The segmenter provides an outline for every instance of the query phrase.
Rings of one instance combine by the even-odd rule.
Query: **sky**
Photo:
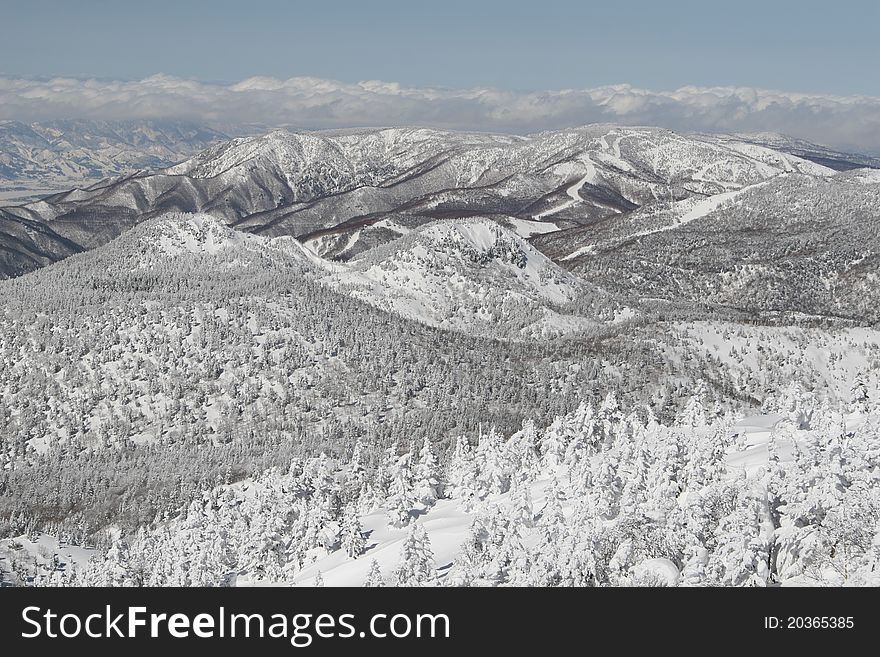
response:
[[[782,131],[849,146],[880,141],[865,132],[876,128],[880,99],[880,47],[875,33],[880,22],[880,4],[874,0],[738,0],[734,2],[693,1],[475,0],[372,0],[322,2],[281,0],[196,1],[0,0],[0,118],[123,118],[129,101],[131,115],[292,124],[304,127],[406,123],[505,131],[533,130],[603,120],[666,122],[672,127]],[[615,105],[597,109],[596,91],[611,88],[635,90],[617,98]]]

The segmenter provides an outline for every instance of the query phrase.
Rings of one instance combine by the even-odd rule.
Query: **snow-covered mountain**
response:
[[[613,221],[605,221],[589,227],[534,237],[534,244],[567,268],[620,294],[660,303],[664,307],[689,303],[719,312],[741,312],[753,316],[783,313],[847,319],[859,323],[877,322],[880,303],[880,191],[876,169],[855,169],[832,176],[812,176],[799,173],[786,174],[730,192],[646,207]]]
[[[799,157],[836,170],[844,171],[859,168],[880,168],[880,158],[857,154],[841,152],[831,148],[804,140],[777,133],[762,132],[735,135],[732,139],[752,143]]]
[[[388,311],[436,326],[487,335],[530,337],[549,337],[583,330],[632,316],[609,296],[558,266],[515,233],[489,219],[438,221],[417,229],[386,245],[372,250],[342,266],[325,278],[328,283]]]
[[[303,206],[283,207],[244,219],[239,225],[250,230],[272,234],[292,234],[306,240],[320,240],[320,250],[328,255],[348,257],[375,244],[376,239],[359,246],[362,228],[387,220],[412,224],[439,218],[497,215],[547,223],[551,228],[581,225],[666,198],[727,191],[791,170],[820,175],[831,172],[815,164],[755,147],[743,147],[744,153],[709,138],[692,138],[657,129],[628,129],[594,125],[584,129],[539,134],[524,138],[418,131],[417,146],[412,131],[400,130],[329,136],[351,163],[350,172],[376,171],[371,161],[364,156],[383,151],[374,144],[401,143],[402,150],[392,150],[383,157],[391,175],[382,183],[352,173],[331,197],[312,199]],[[401,153],[423,153],[420,157],[397,163]]]
[[[3,119],[0,123],[0,183],[5,187],[50,186],[59,189],[146,169],[156,169],[173,164],[215,143],[229,138],[226,134],[197,123],[181,121],[119,121],[61,120],[27,123]]]
[[[319,255],[344,259],[400,236],[394,229],[366,231],[366,227],[400,225],[411,228],[437,219],[488,216],[540,225],[539,232],[587,225],[666,200],[730,192],[789,172],[822,177],[834,171],[803,159],[744,142],[707,136],[683,136],[662,129],[593,126],[523,137],[402,128],[315,133],[273,132],[223,143],[165,171],[139,173],[49,197],[36,204],[0,209],[0,275],[15,275],[106,242],[138,222],[168,211],[207,212],[242,230],[270,236],[291,235],[309,243]]]
[[[230,228],[211,215],[201,214],[169,213],[147,221],[96,251],[84,256],[106,264],[106,271],[126,274],[143,270],[160,270],[173,267],[198,271],[224,269],[234,271],[254,270],[261,273],[268,269],[300,270],[304,272],[322,271],[321,260],[312,254],[297,241],[290,237],[266,238],[241,232]]]
[[[346,295],[364,301],[384,311],[432,326],[502,339],[543,339],[600,328],[604,325],[631,318],[634,314],[597,288],[560,267],[512,231],[489,220],[438,221],[418,229],[403,238],[346,263],[327,261],[293,238],[286,236],[272,238],[237,231],[208,214],[170,213],[148,220],[95,251],[80,254],[67,263],[67,270],[99,269],[103,274],[125,278],[142,271],[187,270],[199,275],[225,270],[227,275],[257,275],[296,271]]]

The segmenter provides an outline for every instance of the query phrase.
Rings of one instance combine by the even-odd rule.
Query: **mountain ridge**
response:
[[[321,255],[344,260],[400,234],[390,231],[366,234],[364,229],[386,221],[412,227],[438,219],[498,215],[514,220],[546,223],[550,230],[585,225],[667,199],[722,193],[790,171],[829,176],[834,170],[755,145],[737,146],[716,137],[684,136],[657,128],[622,128],[605,125],[519,136],[403,128],[305,133],[274,130],[267,135],[234,139],[215,146],[186,161],[163,170],[136,173],[56,195],[25,206],[0,208],[0,276],[17,275],[75,252],[102,244],[141,221],[166,212],[207,212],[240,229],[270,236],[289,235],[309,243]]]

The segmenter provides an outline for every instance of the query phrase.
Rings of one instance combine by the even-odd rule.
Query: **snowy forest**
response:
[[[490,427],[473,443],[463,435],[440,457],[429,439],[413,449],[368,450],[360,440],[344,456],[296,457],[249,480],[209,487],[178,513],[163,513],[128,534],[115,533],[87,563],[61,562],[57,553],[12,561],[12,574],[20,583],[103,586],[228,586],[241,584],[404,586],[765,586],[775,584],[880,585],[880,414],[859,383],[845,407],[828,406],[793,385],[766,404],[764,418],[737,422],[708,401],[700,385],[671,426],[664,425],[649,411],[624,413],[612,392],[597,407],[587,402],[540,430],[530,420],[508,437]]]
[[[877,210],[880,178],[872,168],[844,172],[733,139],[594,126],[527,137],[499,137],[398,129],[325,135],[278,132],[222,144],[170,169],[111,181],[0,212],[0,246],[15,252],[0,286],[0,586],[880,586],[880,354]]]

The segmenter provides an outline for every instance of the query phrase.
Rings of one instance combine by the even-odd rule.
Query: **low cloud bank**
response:
[[[0,118],[27,122],[74,118],[103,119],[185,119],[216,123],[256,123],[316,128],[392,125],[422,125],[442,128],[524,133],[602,122],[630,125],[655,125],[683,131],[738,132],[778,132],[839,148],[880,154],[880,98],[808,94],[735,87],[685,87],[672,91],[652,91],[621,84],[593,89],[538,92],[512,92],[486,88],[464,89],[406,87],[394,82],[368,81],[353,83],[302,77],[281,80],[259,76],[233,84],[208,83],[156,74],[142,80],[130,81],[60,78],[46,80],[0,77]]]

